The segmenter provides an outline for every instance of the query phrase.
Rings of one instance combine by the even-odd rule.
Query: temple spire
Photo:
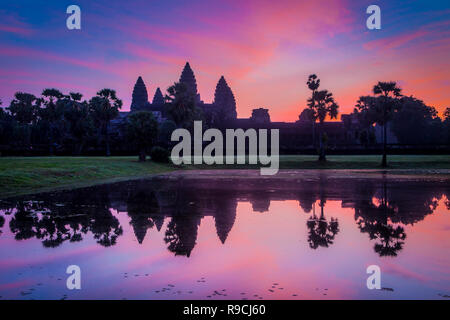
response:
[[[236,103],[234,95],[231,89],[228,85],[224,77],[222,75],[217,84],[214,96],[214,104],[218,110],[218,121],[222,121],[233,120],[237,118]]]
[[[156,106],[160,106],[164,105],[164,98],[162,93],[159,87],[158,87],[155,92],[152,102],[153,105]]]
[[[139,76],[137,80],[133,90],[131,107],[130,108],[132,112],[135,111],[143,109],[148,103],[148,96],[146,87],[144,82],[141,76]]]
[[[188,61],[186,63],[181,74],[179,82],[185,84],[187,88],[189,89],[196,98],[197,102],[200,102],[200,95],[198,94],[197,87],[196,79],[193,71]]]

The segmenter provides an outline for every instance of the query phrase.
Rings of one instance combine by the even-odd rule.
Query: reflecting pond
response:
[[[371,171],[285,170],[273,177],[259,176],[259,171],[178,171],[144,180],[137,180],[66,191],[40,194],[7,199],[0,202],[0,299],[413,299],[448,299],[450,294],[450,174],[389,174]],[[66,267],[77,264],[81,269],[81,290],[68,290],[66,286]],[[369,265],[378,265],[381,270],[381,290],[368,290],[366,283],[368,276],[366,270]]]

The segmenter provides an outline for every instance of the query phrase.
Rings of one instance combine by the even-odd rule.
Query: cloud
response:
[[[0,95],[10,94],[13,84],[19,90],[32,88],[35,93],[41,91],[39,78],[45,78],[49,83],[74,84],[76,90],[93,87],[82,93],[89,94],[99,88],[107,86],[115,89],[124,101],[124,110],[130,105],[132,87],[138,75],[143,75],[150,97],[157,86],[164,90],[178,78],[185,62],[189,61],[193,67],[202,99],[206,102],[212,101],[215,87],[220,76],[224,75],[235,93],[239,116],[249,116],[254,107],[268,107],[273,121],[295,121],[310,94],[304,82],[310,73],[318,73],[324,88],[334,93],[343,113],[351,111],[357,98],[361,95],[370,93],[370,89],[376,81],[391,80],[400,81],[406,94],[412,94],[441,109],[450,102],[445,90],[448,85],[449,65],[444,54],[448,51],[449,21],[436,21],[435,15],[426,17],[427,24],[413,26],[409,32],[381,32],[384,38],[369,41],[371,34],[361,31],[365,21],[359,21],[364,12],[348,1],[279,1],[257,0],[201,1],[187,2],[171,1],[168,6],[142,1],[133,4],[98,2],[84,6],[83,25],[81,32],[71,33],[65,29],[51,28],[44,23],[32,25],[39,33],[33,31],[23,18],[15,17],[11,23],[0,20],[0,31],[8,35],[8,39],[0,44],[0,70],[13,65],[16,75],[3,75],[4,83],[12,79],[7,91],[1,87]],[[407,11],[409,19],[421,14],[402,7]],[[31,76],[20,76],[31,69]]]
[[[385,50],[394,49],[405,45],[416,39],[421,38],[429,34],[430,33],[424,30],[420,30],[413,33],[409,33],[382,39],[375,40],[364,44],[363,47],[367,50]]]
[[[15,15],[9,14],[3,11],[0,11],[0,33],[11,33],[15,35],[22,36],[29,36],[33,34],[34,33],[32,28],[27,24],[23,22],[18,18]]]

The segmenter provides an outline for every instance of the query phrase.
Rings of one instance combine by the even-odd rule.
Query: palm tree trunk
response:
[[[382,167],[387,167],[387,108],[386,101],[384,101],[383,108],[383,152],[382,163]],[[387,96],[386,93],[385,96]]]
[[[111,153],[110,152],[109,134],[108,131],[108,122],[106,122],[105,127],[105,134],[104,132],[105,136],[106,150],[106,156],[110,156]]]
[[[320,123],[319,144],[319,161],[326,161],[325,150],[325,148],[323,142],[323,125],[324,124]]]
[[[52,156],[53,156],[54,152],[53,147],[53,130],[51,125],[50,124],[49,133],[49,155]]]
[[[320,219],[323,219],[324,217],[324,204],[322,200],[320,203],[321,210],[321,214]]]
[[[382,167],[387,167],[387,123],[385,122],[383,126],[383,150],[382,163]]]

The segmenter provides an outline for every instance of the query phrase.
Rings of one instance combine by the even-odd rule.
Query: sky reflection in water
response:
[[[450,293],[450,224],[449,205],[450,179],[445,176],[395,176],[378,173],[299,171],[290,170],[269,178],[248,171],[180,172],[152,179],[112,184],[64,192],[28,196],[0,201],[0,299],[96,299],[100,298],[123,299],[351,299],[447,298]],[[380,265],[382,272],[382,290],[367,290],[366,285],[366,267],[372,264]],[[82,271],[82,290],[66,290],[66,266],[78,264]]]

